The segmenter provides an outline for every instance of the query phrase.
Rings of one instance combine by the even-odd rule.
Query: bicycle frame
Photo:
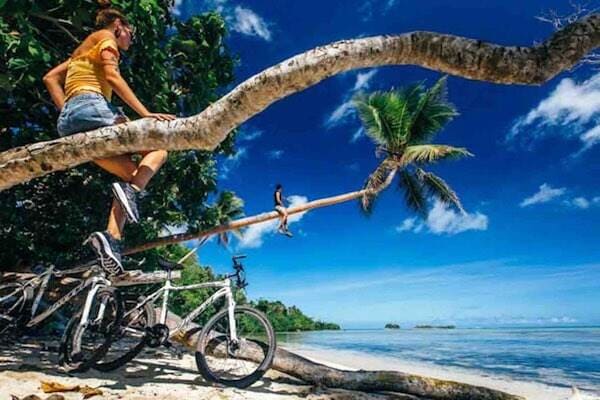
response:
[[[39,324],[87,288],[91,286],[92,288],[87,296],[84,314],[87,310],[86,318],[81,320],[87,322],[87,315],[93,299],[99,288],[103,286],[110,286],[112,283],[102,276],[96,276],[87,279],[74,288],[68,293],[57,301],[50,307],[38,315],[36,315],[38,309],[45,291],[51,278],[54,276],[66,275],[66,271],[62,273],[56,273],[53,266],[49,269],[40,275],[33,278],[25,282],[23,290],[26,302],[27,300],[27,289],[30,288],[33,290],[38,289],[36,296],[31,308],[31,312],[29,320],[25,326],[29,328],[33,327]]]
[[[170,291],[182,291],[213,287],[219,289],[199,306],[190,312],[177,326],[177,327],[169,332],[169,338],[171,338],[183,330],[189,323],[203,312],[207,307],[215,302],[222,297],[226,297],[229,315],[231,338],[233,341],[237,341],[237,336],[236,325],[234,317],[235,302],[231,288],[231,281],[229,278],[219,281],[201,283],[182,286],[173,286],[169,277],[165,283],[165,285],[147,297],[134,308],[126,313],[124,318],[134,311],[138,311],[148,303],[153,304],[162,294],[162,300],[161,313],[159,321],[160,324],[166,325],[168,302]]]

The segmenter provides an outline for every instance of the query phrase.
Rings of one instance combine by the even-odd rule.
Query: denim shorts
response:
[[[121,108],[115,107],[102,95],[98,93],[82,93],[69,99],[63,107],[60,113],[57,123],[57,130],[60,136],[65,136],[77,133],[96,129],[105,126],[115,125],[117,118],[124,117],[126,118]]]

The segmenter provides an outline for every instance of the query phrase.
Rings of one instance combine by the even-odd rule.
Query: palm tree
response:
[[[457,113],[453,105],[447,101],[446,79],[445,76],[427,90],[422,83],[404,89],[356,95],[354,102],[366,133],[377,145],[377,154],[384,157],[378,167],[368,178],[363,189],[317,200],[288,208],[288,214],[292,215],[353,200],[360,199],[363,208],[368,214],[371,210],[374,200],[378,194],[390,185],[396,175],[400,174],[399,184],[405,193],[405,199],[409,207],[423,217],[427,211],[427,196],[433,197],[464,212],[463,208],[458,197],[443,179],[430,172],[425,171],[421,166],[445,159],[454,159],[472,155],[466,149],[430,143],[433,138]],[[233,220],[234,212],[222,212],[226,215],[221,224],[203,231],[182,233],[161,238],[126,250],[123,254],[130,254],[165,245],[216,235],[220,236],[229,231],[237,231],[248,226],[279,218],[279,213],[273,211]]]
[[[455,108],[447,99],[446,77],[443,77],[427,90],[422,83],[402,89],[368,94],[358,94],[353,100],[366,133],[378,146],[376,154],[384,157],[378,167],[368,178],[364,186],[367,192],[361,199],[363,210],[370,213],[374,198],[391,183],[395,175],[399,173],[399,184],[405,195],[406,205],[422,216],[427,212],[427,197],[433,197],[464,212],[463,208],[457,195],[444,180],[434,174],[423,169],[424,165],[447,159],[454,159],[473,155],[464,148],[429,143],[457,113]]]

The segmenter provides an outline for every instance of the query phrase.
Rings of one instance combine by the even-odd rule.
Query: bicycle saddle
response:
[[[166,271],[173,271],[180,270],[184,269],[184,266],[180,264],[161,258],[158,258],[158,263],[161,268]]]

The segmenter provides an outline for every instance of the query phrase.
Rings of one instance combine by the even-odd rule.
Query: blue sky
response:
[[[272,226],[253,227],[230,251],[246,253],[250,297],[276,299],[298,306],[310,315],[350,327],[376,327],[393,320],[402,324],[443,322],[469,326],[479,325],[600,324],[600,193],[599,182],[600,124],[600,73],[584,65],[539,87],[503,86],[449,77],[449,97],[461,114],[438,135],[436,142],[467,147],[476,157],[436,165],[433,169],[455,188],[469,214],[461,216],[436,203],[425,220],[418,220],[405,208],[400,194],[394,187],[382,194],[370,219],[361,215],[355,202],[303,214],[292,223],[293,240],[273,233]],[[412,66],[403,66],[358,70],[338,75],[278,102],[242,126],[236,156],[220,161],[220,188],[233,190],[245,200],[248,216],[271,209],[274,184],[283,183],[286,195],[295,203],[357,190],[377,164],[373,145],[360,130],[360,124],[347,102],[356,91],[386,89],[424,80],[431,85],[441,74]],[[529,45],[550,35],[552,27],[533,18],[549,8],[569,12],[568,1],[410,1],[390,0],[302,1],[180,0],[175,10],[181,18],[210,9],[219,9],[225,16],[231,32],[227,44],[242,60],[236,71],[236,84],[290,56],[336,40],[420,30],[433,30],[507,44]],[[200,260],[220,272],[228,271],[230,253],[211,242],[200,251]]]

